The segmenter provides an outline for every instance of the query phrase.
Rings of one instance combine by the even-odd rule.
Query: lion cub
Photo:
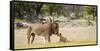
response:
[[[68,38],[63,37],[61,34],[60,32],[59,36],[60,34],[60,42],[66,43],[64,42],[70,42],[66,39]]]

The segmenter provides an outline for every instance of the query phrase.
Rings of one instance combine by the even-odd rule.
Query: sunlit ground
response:
[[[89,40],[88,42],[88,40],[86,41],[75,42],[71,42],[61,43],[53,43],[41,44],[37,44],[25,45],[20,45],[14,46],[17,48],[15,49],[19,49],[32,48],[39,48],[50,47],[54,47],[67,46],[71,46],[84,45],[91,45],[96,44],[96,41]]]
[[[45,43],[45,41],[44,37],[38,36],[36,36],[34,41],[33,44],[28,45],[27,42],[27,36],[26,35],[27,29],[25,29],[15,30],[15,49],[19,49],[32,48],[38,48],[49,47],[53,47],[66,46],[70,46],[83,45],[87,45],[96,44],[96,27],[94,26],[88,26],[86,27],[61,27],[60,30],[59,30],[62,35],[63,36],[68,40],[70,41],[68,42],[64,42],[66,43],[59,42],[59,37],[55,36],[57,35],[52,35],[51,38],[51,43]]]

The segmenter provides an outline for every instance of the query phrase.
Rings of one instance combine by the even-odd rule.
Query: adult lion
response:
[[[55,22],[48,22],[44,23],[39,23],[33,24],[28,27],[27,37],[28,41],[28,44],[30,44],[30,39],[32,35],[31,43],[33,43],[34,39],[36,35],[40,36],[44,36],[46,41],[51,42],[50,37],[52,34],[55,34],[59,36],[59,24]]]

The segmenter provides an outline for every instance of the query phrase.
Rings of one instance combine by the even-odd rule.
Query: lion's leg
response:
[[[45,42],[48,43],[48,37],[49,36],[45,35]]]
[[[45,41],[47,42],[51,42],[50,37],[51,36],[47,35],[45,37]]]
[[[48,42],[51,42],[50,35],[48,37]]]
[[[32,35],[31,45],[32,44],[35,38],[35,34],[34,33],[30,34]]]
[[[30,41],[31,35],[29,35],[27,36],[28,42],[29,45],[30,43]]]

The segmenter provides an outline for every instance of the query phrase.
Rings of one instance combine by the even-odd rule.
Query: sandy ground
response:
[[[68,43],[71,43],[71,42],[85,42],[85,41],[88,41],[88,44],[89,42],[94,41],[95,42],[96,41],[96,27],[95,26],[80,27],[80,26],[79,27],[66,27],[66,26],[65,27],[60,27],[60,30],[59,30],[60,32],[64,37],[67,38],[70,42],[68,42]],[[24,48],[25,46],[24,45],[27,45],[27,36],[26,36],[27,29],[20,29],[20,30],[15,30],[15,48],[20,48],[19,46],[21,46],[21,48]],[[45,40],[44,40],[44,37],[40,36],[36,36],[33,44],[38,44],[36,47],[40,44],[42,43],[43,44],[44,43],[45,44]],[[56,35],[53,35],[51,36],[51,42],[55,43],[59,41],[59,37],[56,36]],[[74,43],[72,43],[72,46]],[[31,47],[32,48],[32,45],[29,48]],[[76,45],[78,45],[78,43]],[[66,42],[67,43],[67,42]],[[87,44],[87,43],[86,43]],[[52,45],[51,45],[52,46]],[[70,46],[70,45],[69,45]],[[26,48],[27,48],[27,47]]]

